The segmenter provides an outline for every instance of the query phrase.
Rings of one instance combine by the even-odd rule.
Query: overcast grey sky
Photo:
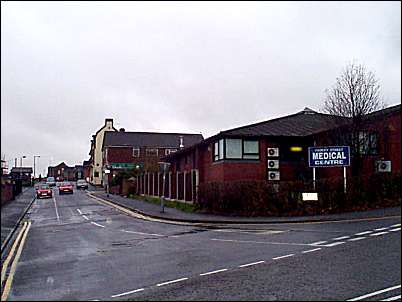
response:
[[[91,135],[104,124],[104,118],[113,118],[117,127],[123,127],[128,131],[146,131],[200,133],[206,138],[222,130],[298,112],[305,107],[320,110],[323,104],[324,90],[333,85],[347,63],[353,61],[362,64],[375,73],[380,82],[385,102],[389,105],[401,103],[401,2],[393,2],[162,2],[3,2],[1,4],[1,151],[10,165],[14,166],[14,158],[26,155],[23,166],[33,166],[33,155],[40,155],[38,171],[43,174],[49,164],[55,165],[62,161],[69,165],[80,164],[88,158]]]

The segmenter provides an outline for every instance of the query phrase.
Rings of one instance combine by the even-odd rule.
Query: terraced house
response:
[[[116,132],[105,132],[104,138],[102,144],[102,165],[109,168],[111,172],[109,175],[109,184],[114,176],[120,171],[136,169],[144,173],[144,178],[143,182],[138,186],[144,186],[144,181],[146,181],[145,186],[154,192],[158,187],[158,183],[157,179],[160,166],[158,163],[166,156],[184,148],[189,147],[202,141],[204,137],[200,134],[172,133],[142,132],[126,132],[123,128]]]

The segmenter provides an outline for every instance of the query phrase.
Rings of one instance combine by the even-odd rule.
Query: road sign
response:
[[[350,146],[329,146],[327,147],[308,147],[309,153],[309,166],[314,168],[323,167],[344,167],[350,165]]]

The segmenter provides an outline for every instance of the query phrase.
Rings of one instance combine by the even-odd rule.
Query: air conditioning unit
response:
[[[278,157],[279,155],[279,148],[267,148],[267,153],[268,157]]]
[[[279,169],[279,160],[274,160],[270,159],[269,161],[268,159],[268,169]]]
[[[377,172],[391,172],[391,161],[376,161],[376,168]]]
[[[268,180],[280,180],[280,172],[278,171],[268,171]]]

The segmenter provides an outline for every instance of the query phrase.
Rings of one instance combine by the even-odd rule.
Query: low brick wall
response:
[[[13,192],[13,185],[11,184],[2,184],[1,187],[1,205],[3,205],[9,201],[14,199]]]

